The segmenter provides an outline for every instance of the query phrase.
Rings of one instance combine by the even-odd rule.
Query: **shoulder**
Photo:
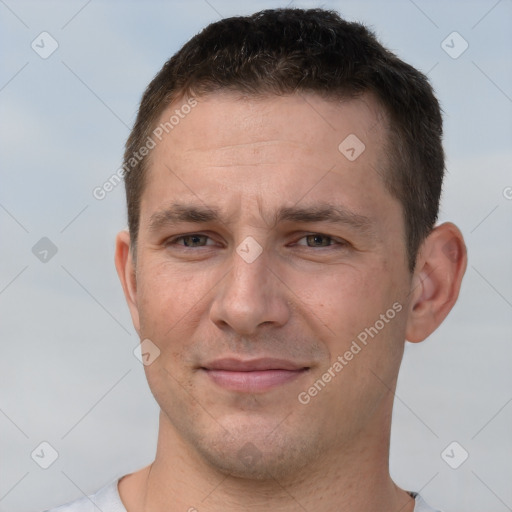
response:
[[[88,496],[83,497],[71,502],[46,511],[44,512],[97,512],[99,508],[103,512],[127,512],[121,501],[118,490],[118,478],[103,487],[93,494]]]
[[[415,499],[415,505],[414,512],[442,512],[438,510],[433,508],[425,502],[421,496],[417,493],[411,493],[411,494]]]

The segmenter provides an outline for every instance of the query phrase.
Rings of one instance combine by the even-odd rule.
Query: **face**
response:
[[[254,478],[291,475],[307,465],[312,467],[351,445],[378,435],[391,409],[389,386],[393,388],[403,351],[408,297],[411,286],[404,241],[404,221],[400,203],[386,190],[382,176],[386,168],[386,128],[379,106],[372,98],[334,102],[313,95],[257,98],[217,93],[202,98],[152,149],[147,182],[142,197],[135,273],[129,298],[134,324],[142,340],[149,339],[161,352],[145,369],[150,387],[161,408],[166,435],[180,439],[194,455],[223,472]],[[165,122],[186,100],[166,110],[160,119]]]

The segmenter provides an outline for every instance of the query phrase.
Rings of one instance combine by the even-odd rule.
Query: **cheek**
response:
[[[198,311],[203,296],[205,292],[204,275],[187,272],[180,272],[169,265],[161,264],[146,267],[139,273],[138,292],[138,304],[141,326],[141,332],[143,336],[163,341],[169,338],[175,338],[174,331],[182,329]]]
[[[396,308],[405,311],[405,305],[392,307],[396,303],[402,304],[404,293],[395,283],[400,281],[397,275],[393,280],[393,270],[381,264],[372,268],[365,268],[364,273],[350,266],[345,269],[337,269],[315,278],[315,285],[305,297],[303,302],[314,309],[315,316],[325,325],[329,328],[330,349],[331,356],[335,356],[334,352],[338,353],[353,341],[363,331],[375,326],[376,322],[379,331],[379,338],[394,338],[393,334],[401,327],[403,315],[397,314]],[[381,318],[381,314],[385,316],[383,325]]]
[[[343,326],[344,332],[350,324],[356,324],[368,314],[372,314],[373,307],[379,305],[381,292],[375,280],[370,276],[352,268],[342,269],[338,268],[321,276],[317,276],[314,280],[315,285],[311,287],[306,301],[315,307],[327,324],[333,327]]]
[[[168,264],[159,264],[149,264],[139,270],[138,293],[138,305],[141,329],[141,339],[150,339],[160,350],[159,356],[151,364],[144,367],[149,386],[157,402],[163,410],[186,411],[186,389],[190,388],[189,362],[184,358],[193,335],[193,331],[198,323],[201,312],[201,299],[209,288],[204,287],[204,276],[187,272],[179,271]]]

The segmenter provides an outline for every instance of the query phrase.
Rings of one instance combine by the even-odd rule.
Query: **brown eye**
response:
[[[308,246],[313,247],[323,247],[331,245],[330,243],[332,240],[331,238],[325,235],[319,234],[312,234],[314,235],[310,235],[306,236]]]
[[[169,242],[169,245],[177,245],[185,247],[202,247],[208,245],[207,242],[209,238],[208,236],[200,234],[192,234],[190,235],[185,235],[177,237]]]
[[[313,233],[315,234],[310,234],[305,236],[300,239],[296,244],[309,247],[328,247],[335,244],[330,242],[336,242],[332,238],[326,235],[318,233]],[[305,240],[305,243],[301,242]]]

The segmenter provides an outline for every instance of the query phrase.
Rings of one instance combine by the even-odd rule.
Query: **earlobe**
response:
[[[406,340],[413,342],[420,342],[430,335],[443,321],[456,302],[467,263],[467,255],[463,237],[459,229],[451,223],[444,223],[433,230],[423,243],[418,254],[417,265],[412,281],[410,294],[411,298],[406,333]]]
[[[118,275],[122,285],[125,296],[131,315],[133,324],[137,332],[140,333],[140,326],[137,302],[137,284],[135,268],[132,255],[130,248],[130,236],[127,230],[120,231],[116,237],[115,264]]]

